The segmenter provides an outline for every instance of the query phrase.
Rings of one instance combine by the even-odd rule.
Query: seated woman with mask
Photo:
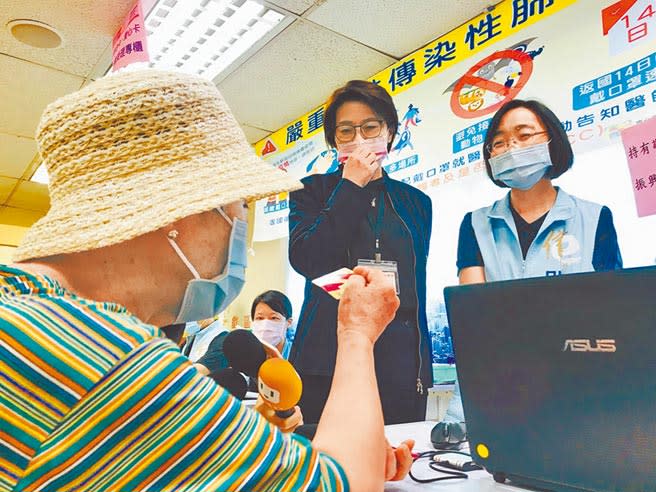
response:
[[[281,292],[274,290],[269,290],[257,296],[254,300],[251,307],[252,331],[260,340],[273,346],[286,358],[289,352],[290,344],[286,344],[286,334],[293,321],[292,316],[292,306],[290,300]]]
[[[265,346],[268,357],[285,357],[289,350],[289,344],[286,344],[286,333],[292,322],[292,309],[291,302],[282,292],[270,290],[259,295],[254,299],[251,309],[252,328],[253,333]],[[228,367],[229,364],[223,352],[223,343],[230,330],[220,327],[213,329],[219,322],[212,319],[199,322],[201,328],[200,335],[197,335],[190,353],[190,359],[196,362],[196,366],[202,373],[207,375],[215,371]],[[197,345],[201,345],[203,355],[192,357]],[[209,334],[212,338],[208,340],[203,331],[214,329]],[[204,337],[199,343],[198,336]]]
[[[268,358],[277,357],[284,357],[289,351],[289,344],[286,344],[286,332],[292,322],[292,306],[288,298],[281,292],[273,290],[268,290],[257,296],[253,301],[251,309],[252,332],[263,344]],[[224,329],[215,334],[209,343],[205,340],[203,344],[207,348],[205,353],[195,361],[195,367],[203,374],[213,377],[213,375],[229,366],[229,362],[224,353],[223,347],[226,338],[232,331]],[[299,407],[295,406],[295,414],[285,419],[280,419],[258,397],[258,401],[254,408],[285,432],[291,431],[303,423],[303,418]],[[249,377],[248,386],[249,391],[257,393],[257,380]]]

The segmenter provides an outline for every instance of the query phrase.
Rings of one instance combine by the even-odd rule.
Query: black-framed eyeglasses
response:
[[[381,135],[384,125],[384,120],[380,119],[370,119],[363,122],[359,125],[337,125],[335,132],[335,138],[337,142],[344,143],[351,142],[356,137],[356,129],[359,128],[361,136],[365,139],[375,138]]]
[[[514,132],[509,135],[499,135],[494,138],[491,143],[486,146],[486,150],[492,155],[499,155],[505,153],[510,149],[511,141],[516,143],[520,148],[531,144],[536,136],[544,134],[548,135],[548,131],[535,131],[527,129],[523,129]]]

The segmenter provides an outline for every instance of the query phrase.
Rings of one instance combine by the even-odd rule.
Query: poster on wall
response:
[[[631,185],[635,196],[637,215],[641,217],[656,214],[656,118],[652,118],[644,122],[624,130],[621,134],[631,177]]]
[[[541,100],[557,114],[574,148],[574,167],[554,183],[577,196],[606,205],[612,210],[625,266],[653,264],[656,247],[656,235],[644,231],[656,231],[656,218],[637,215],[632,189],[632,181],[622,147],[621,131],[656,115],[656,52],[652,42],[645,42],[634,32],[621,48],[617,44],[620,35],[629,36],[623,26],[631,28],[645,22],[650,36],[653,28],[648,4],[656,8],[656,0],[627,2],[588,0],[507,0],[434,41],[368,79],[386,88],[394,98],[400,121],[392,148],[383,165],[389,175],[419,188],[432,197],[434,222],[428,268],[428,313],[437,361],[446,360],[448,327],[442,293],[444,286],[457,284],[456,255],[459,227],[465,213],[490,204],[508,192],[489,181],[483,160],[482,146],[492,115],[506,102],[516,98]],[[324,106],[319,106],[256,144],[256,152],[272,164],[297,177],[334,171],[338,165],[335,152],[325,146],[322,129]],[[279,196],[258,202],[254,240],[261,241],[283,238],[288,234],[288,196]],[[605,9],[621,2],[623,11],[612,10],[614,23]]]
[[[654,40],[656,36],[656,7],[653,0],[621,0],[601,10],[604,35],[608,36],[610,54],[614,55],[630,49],[639,44],[644,44]]]

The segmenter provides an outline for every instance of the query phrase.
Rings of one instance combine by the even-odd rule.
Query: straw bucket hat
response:
[[[48,171],[51,208],[28,232],[14,254],[15,261],[89,250],[119,243],[158,229],[185,217],[210,210],[240,199],[253,200],[302,187],[301,183],[257,157],[213,82],[192,75],[154,70],[141,70],[121,73],[103,78],[50,104],[43,113],[36,134],[40,153]]]

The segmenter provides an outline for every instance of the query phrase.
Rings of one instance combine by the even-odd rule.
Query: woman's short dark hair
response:
[[[515,108],[523,107],[533,112],[546,128],[550,139],[549,148],[552,166],[545,176],[553,180],[571,168],[573,161],[573,151],[567,135],[563,128],[559,119],[550,109],[540,102],[533,100],[526,100],[514,99],[503,105],[496,113],[492,119],[488,128],[483,148],[483,154],[488,176],[498,187],[508,187],[505,183],[494,179],[489,162],[490,156],[489,148],[493,140],[504,115]]]
[[[257,296],[252,303],[251,312],[251,319],[254,319],[256,307],[260,302],[265,304],[274,311],[283,315],[287,319],[292,318],[292,306],[290,300],[281,292],[274,290],[269,290]]]
[[[324,115],[324,133],[327,144],[331,147],[336,147],[335,135],[336,129],[336,114],[339,108],[346,102],[354,101],[361,102],[367,105],[379,116],[384,120],[390,133],[394,137],[398,127],[398,114],[391,96],[383,87],[368,81],[360,80],[351,80],[342,87],[334,91],[329,100]],[[393,138],[388,144],[388,152],[391,148]]]

